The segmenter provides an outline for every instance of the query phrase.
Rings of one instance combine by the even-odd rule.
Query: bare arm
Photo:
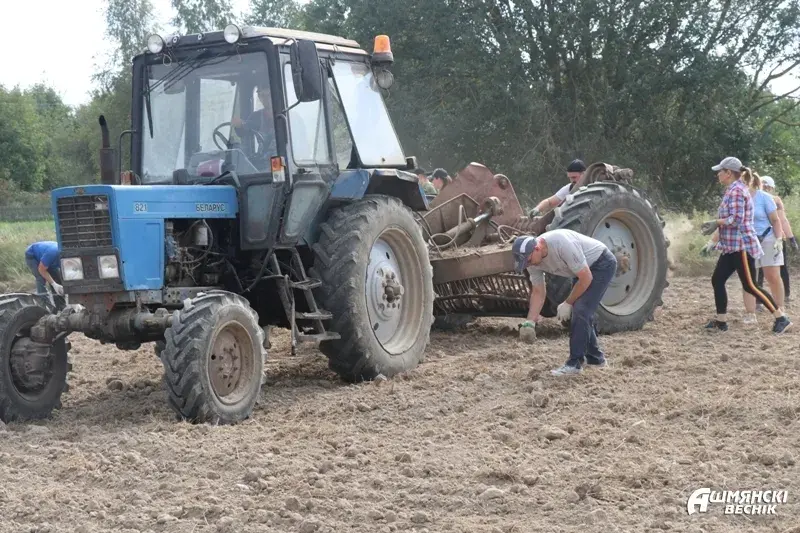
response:
[[[530,322],[536,323],[541,319],[540,312],[544,303],[546,295],[546,286],[544,282],[542,283],[533,285],[531,290],[529,310],[527,318]]]
[[[575,301],[587,290],[593,279],[591,271],[588,265],[587,265],[577,273],[578,282],[573,286],[572,290],[566,299],[565,302],[570,305],[574,305]]]
[[[778,219],[780,220],[780,225],[782,229],[782,233],[784,237],[790,239],[794,236],[792,230],[789,220],[786,216],[784,206],[782,201],[777,195],[772,198],[774,198],[777,208]]]
[[[782,225],[780,218],[778,214],[778,209],[769,214],[769,219],[772,225],[773,230],[775,234],[776,239],[779,241],[783,240],[784,236]]]
[[[548,212],[553,208],[557,206],[562,201],[555,194],[537,204],[536,208],[539,212],[544,213]]]
[[[53,285],[54,281],[51,275],[48,271],[44,264],[41,261],[38,266],[38,271],[41,276],[49,283],[47,284]]]

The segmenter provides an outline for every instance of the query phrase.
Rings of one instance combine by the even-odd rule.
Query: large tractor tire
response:
[[[655,309],[663,304],[662,294],[667,285],[667,248],[669,244],[663,232],[665,222],[659,215],[655,207],[640,190],[619,182],[604,181],[590,184],[571,194],[557,210],[554,218],[546,230],[569,229],[593,237],[605,243],[618,259],[618,271],[606,292],[596,315],[597,333],[605,334],[642,329],[646,322],[653,319]],[[557,306],[566,299],[572,287],[571,280],[563,277],[547,276],[547,300],[543,310],[544,316],[555,316]]]
[[[185,301],[183,309],[174,312],[172,326],[165,331],[165,345],[160,355],[165,371],[165,380],[169,404],[180,417],[194,423],[233,424],[246,419],[251,415],[260,394],[266,354],[263,350],[263,331],[258,323],[258,316],[245,299],[235,294],[224,291],[212,290]]]
[[[47,357],[41,357],[30,339],[30,329],[42,317],[56,312],[56,308],[44,298],[29,294],[10,294],[0,296],[0,419],[4,422],[37,420],[49,418],[53,410],[61,407],[61,394],[67,390],[68,356],[69,342],[62,337],[51,346]]]
[[[333,210],[325,223],[321,224],[321,238],[314,246],[315,262],[311,270],[312,276],[323,281],[316,300],[333,315],[330,330],[338,333],[341,339],[320,342],[320,350],[329,358],[329,367],[344,379],[353,382],[373,379],[382,374],[387,378],[409,370],[422,362],[429,342],[433,313],[434,289],[427,247],[420,228],[411,211],[395,198],[384,196],[368,196],[363,199]]]

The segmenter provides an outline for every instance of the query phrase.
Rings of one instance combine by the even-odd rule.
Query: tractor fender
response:
[[[413,211],[424,211],[428,209],[428,201],[423,190],[414,174],[408,172],[391,169],[350,169],[341,171],[332,186],[330,200],[356,200],[368,195],[384,195],[397,198]]]

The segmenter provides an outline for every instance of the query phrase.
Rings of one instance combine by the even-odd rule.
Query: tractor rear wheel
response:
[[[604,181],[592,183],[572,193],[556,211],[554,219],[546,230],[570,229],[599,240],[606,244],[618,260],[618,271],[606,292],[596,315],[597,332],[604,334],[641,329],[648,320],[653,320],[655,309],[663,304],[662,299],[663,290],[667,287],[667,248],[669,244],[663,232],[664,222],[653,205],[640,190],[619,182]],[[571,280],[561,277],[547,276],[547,301],[543,310],[544,316],[555,316],[557,306],[565,300],[571,289]]]
[[[215,290],[203,293],[185,302],[183,309],[174,312],[172,326],[165,331],[165,345],[160,355],[165,371],[165,380],[170,405],[180,417],[195,423],[234,424],[249,417],[260,395],[264,365],[263,332],[258,323],[258,317],[245,299],[233,293]]]
[[[53,410],[61,407],[61,394],[67,390],[68,357],[69,343],[64,338],[57,340],[48,351],[30,340],[30,329],[40,318],[56,312],[56,308],[44,298],[28,294],[10,294],[0,296],[0,419],[4,422],[37,420],[49,418]]]
[[[329,367],[347,381],[371,380],[381,374],[388,377],[410,370],[422,362],[429,340],[433,314],[434,290],[427,246],[412,212],[396,198],[375,195],[367,197],[332,211],[326,222],[321,225],[321,238],[314,246],[315,262],[311,272],[313,277],[323,280],[317,295],[320,306],[333,314],[331,330],[340,334],[341,339],[320,342],[320,350],[329,358]]]

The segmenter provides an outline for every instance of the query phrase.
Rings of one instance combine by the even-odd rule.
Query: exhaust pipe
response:
[[[101,128],[102,142],[100,150],[99,159],[101,178],[101,184],[114,185],[119,183],[116,177],[114,166],[115,152],[110,143],[110,137],[106,120],[103,114],[99,116],[99,123]]]

